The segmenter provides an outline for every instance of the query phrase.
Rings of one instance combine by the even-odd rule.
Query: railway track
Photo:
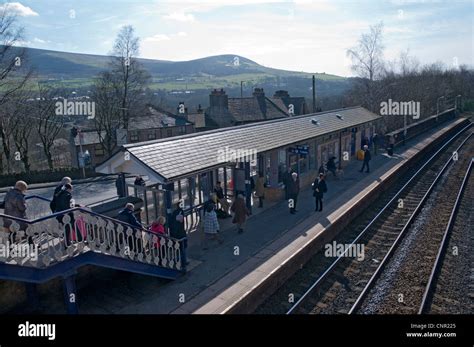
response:
[[[453,137],[421,166],[409,170],[405,176],[400,178],[391,190],[385,193],[372,205],[372,209],[368,210],[354,220],[349,227],[342,231],[335,241],[342,245],[351,245],[341,257],[326,257],[323,251],[314,256],[304,268],[298,272],[261,306],[254,313],[349,313],[374,274],[384,262],[385,257],[401,233],[403,234],[420,210],[420,201],[427,201],[428,192],[441,177],[440,172],[448,169],[454,150],[460,157],[466,146],[472,146],[471,135],[472,131],[466,128]],[[354,247],[363,245],[363,260],[350,254]]]
[[[399,242],[394,242],[395,250],[389,254],[390,258],[378,268],[348,313],[379,314],[415,314],[420,312],[420,307],[424,306],[433,276],[437,271],[440,248],[447,235],[458,205],[459,197],[464,190],[466,173],[470,166],[474,145],[466,143],[466,145],[459,151],[459,160],[450,162],[444,171],[440,173],[438,180],[431,190],[430,194],[411,225],[407,227]]]
[[[473,226],[474,206],[474,180],[472,174],[474,163],[473,157],[464,176],[462,185],[460,189],[441,243],[422,302],[418,313],[453,314],[472,314],[474,310],[474,282],[473,278],[474,264],[474,255],[472,251],[474,242]]]

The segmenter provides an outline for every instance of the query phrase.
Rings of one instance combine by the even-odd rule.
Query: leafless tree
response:
[[[40,140],[43,146],[43,150],[46,157],[49,169],[54,169],[52,154],[52,150],[54,142],[60,133],[64,125],[64,115],[56,113],[56,109],[55,105],[57,101],[55,97],[57,95],[62,95],[62,93],[57,90],[42,84],[38,83],[36,93],[37,97],[33,104],[32,110],[33,114],[36,119],[36,126]]]
[[[0,106],[5,110],[6,106],[4,104],[8,102],[18,90],[24,87],[26,83],[31,76],[31,70],[27,69],[25,49],[16,47],[23,38],[24,29],[18,24],[17,17],[7,4],[0,9]],[[11,136],[15,122],[8,118],[8,112],[3,112],[0,115],[0,135],[2,138],[3,153],[0,153],[0,172],[3,172],[3,156],[5,156],[7,164],[7,171],[10,171],[11,147]]]
[[[31,110],[31,105],[23,101],[22,103],[16,103],[17,109],[16,123],[13,132],[13,138],[15,145],[16,149],[20,155],[20,159],[23,164],[25,172],[29,172],[31,167],[30,160],[29,152],[32,134],[35,128],[36,119],[32,118],[28,116]],[[24,100],[27,98],[24,97],[20,100]]]
[[[382,42],[383,36],[383,23],[379,23],[370,27],[370,33],[362,35],[358,42],[358,45],[352,48],[347,50],[347,56],[352,60],[352,70],[360,77],[359,82],[364,88],[366,93],[367,98],[365,104],[370,110],[375,111],[374,81],[379,78],[383,70],[383,53],[384,47]]]
[[[134,29],[132,26],[124,26],[121,29],[115,41],[112,53],[112,57],[110,65],[112,75],[115,81],[121,110],[121,119],[124,129],[128,129],[129,119],[133,112],[134,106],[137,105],[149,79],[149,74],[141,66],[137,59],[139,52],[139,38],[135,36]]]
[[[100,142],[109,157],[116,146],[116,131],[121,127],[123,114],[120,107],[121,103],[119,98],[117,84],[111,72],[103,72],[94,80],[93,99],[96,104],[96,115],[94,119],[94,123]]]

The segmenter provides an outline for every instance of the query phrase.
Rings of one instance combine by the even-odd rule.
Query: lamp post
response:
[[[438,98],[437,101],[437,109],[436,118],[436,122],[438,122],[439,110],[439,102],[440,100],[445,98],[446,97],[442,96]]]
[[[458,101],[458,97],[460,101],[459,103],[459,107],[462,108],[462,104],[461,101],[462,95],[457,95],[455,98],[455,110],[457,110],[458,106],[457,99]]]

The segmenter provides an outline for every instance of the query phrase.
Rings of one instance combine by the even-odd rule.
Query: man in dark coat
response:
[[[131,203],[127,203],[124,209],[120,211],[117,217],[117,220],[129,224],[138,229],[143,229],[141,224],[136,217],[134,213],[134,205]],[[129,251],[134,251],[139,252],[141,251],[141,247],[135,250],[136,240],[137,239],[135,235],[136,230],[133,231],[131,236],[124,236],[128,239]],[[123,241],[121,240],[118,242],[122,243]]]
[[[184,211],[181,206],[181,202],[178,202],[175,209],[171,215],[170,225],[170,237],[177,239],[184,239],[182,242],[182,262],[186,265],[190,263],[187,260],[186,254],[187,244],[188,246],[187,238],[187,234],[185,229],[184,218]],[[206,205],[211,207],[211,204]]]
[[[333,173],[334,177],[336,177],[336,166],[335,162],[336,156],[335,158],[334,156],[330,158],[327,163],[327,167],[328,171]]]
[[[56,201],[57,197],[62,190],[64,190],[64,186],[67,184],[72,184],[72,179],[69,177],[63,177],[63,178],[58,186],[56,186],[54,191],[52,199],[50,205],[51,210],[53,213],[57,212]]]
[[[117,218],[118,220],[131,225],[137,228],[143,229],[141,224],[137,219],[134,213],[134,205],[131,203],[127,203],[124,209],[120,211]]]
[[[55,195],[55,213],[70,209],[76,206],[72,197],[72,192],[73,188],[71,184],[67,183],[60,189],[58,194]],[[67,214],[70,218],[69,224],[64,223],[64,215],[60,215],[56,217],[59,223],[63,225],[65,234],[65,243],[67,247],[70,243],[71,239],[71,234],[75,229],[75,221],[74,216],[72,212]],[[77,240],[82,242],[82,237],[81,233],[77,233]]]
[[[364,154],[363,165],[360,171],[360,172],[364,172],[363,171],[366,166],[367,170],[366,173],[369,173],[370,171],[369,166],[369,162],[371,159],[371,154],[369,150],[367,145],[364,145]]]
[[[374,151],[374,155],[377,155],[377,151],[379,144],[379,138],[377,133],[374,133],[372,137],[372,142]]]
[[[292,169],[288,168],[287,172],[284,173],[282,179],[283,179],[283,183],[285,187],[285,199],[288,200],[289,198],[288,187],[292,178],[291,177],[291,170]]]
[[[291,176],[291,180],[288,183],[288,191],[289,201],[290,213],[294,215],[296,211],[297,212],[296,208],[297,200],[300,188],[300,183],[297,172],[293,172]]]
[[[322,211],[323,207],[323,201],[322,203],[324,193],[328,192],[327,191],[327,185],[325,181],[324,176],[323,174],[320,174],[318,178],[315,179],[312,189],[313,189],[313,195],[315,198],[315,205],[316,203],[315,211]]]

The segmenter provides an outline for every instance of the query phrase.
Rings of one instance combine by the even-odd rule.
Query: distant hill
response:
[[[147,59],[138,59],[144,68],[149,72],[152,77],[150,87],[172,107],[180,101],[184,101],[189,105],[207,105],[209,92],[214,88],[224,88],[230,96],[240,96],[240,82],[244,81],[244,95],[249,95],[254,87],[264,88],[266,95],[271,94],[280,89],[288,90],[291,95],[311,98],[311,73],[282,70],[263,66],[240,55],[225,55],[213,56],[187,61],[171,61]],[[45,82],[60,84],[63,89],[75,90],[79,93],[89,90],[93,79],[96,75],[107,68],[111,56],[85,54],[26,48],[27,56],[26,61],[35,68],[38,78]],[[352,85],[352,79],[324,73],[315,73],[316,79],[316,93],[319,100],[326,98],[323,108],[339,106],[340,102],[338,98]]]
[[[162,77],[197,76],[214,76],[218,77],[245,74],[264,74],[284,76],[308,76],[312,75],[308,73],[282,70],[265,67],[247,58],[236,55],[219,55],[187,61],[178,61],[178,62],[159,60],[145,59],[138,59],[153,77],[164,76]],[[27,60],[35,67],[41,76],[53,78],[67,78],[76,77],[81,78],[92,77],[102,70],[106,69],[110,57],[106,56],[63,52],[30,48],[26,48],[28,56]],[[318,79],[344,79],[338,76],[318,73],[316,75]]]

